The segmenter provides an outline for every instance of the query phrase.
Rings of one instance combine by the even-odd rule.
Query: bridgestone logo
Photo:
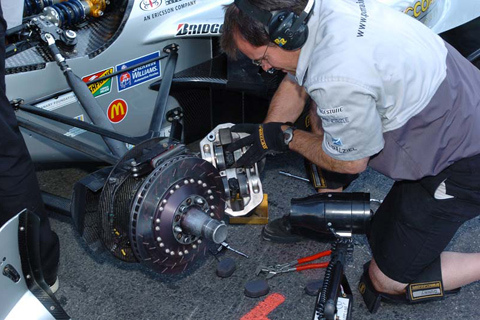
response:
[[[223,31],[223,24],[216,24],[218,23],[210,24],[189,24],[185,23],[183,24],[179,24],[177,28],[177,32],[176,36],[180,36],[201,35],[220,35]]]

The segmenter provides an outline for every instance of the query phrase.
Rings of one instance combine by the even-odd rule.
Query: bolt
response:
[[[179,226],[175,226],[174,229],[174,231],[179,232],[179,233],[183,231],[181,227]]]
[[[175,191],[173,189],[168,192],[171,194],[173,194]]]
[[[212,200],[215,198],[213,197],[215,196],[211,195],[208,197]]]
[[[160,227],[158,226],[156,227],[155,228],[156,231],[160,231]]]
[[[76,38],[76,34],[75,32],[71,30],[67,30],[65,33],[67,37],[71,38],[72,39]]]
[[[164,247],[164,243],[160,243],[159,246],[160,247]]]
[[[202,187],[206,188],[204,187],[207,187],[207,185],[208,184],[204,183],[203,182]]]
[[[20,227],[20,231],[24,231],[26,229],[23,227],[24,226]]]
[[[210,190],[207,190],[208,195],[209,194],[212,194],[212,190],[208,189]]]
[[[190,179],[190,183],[194,183],[196,181],[194,179]]]
[[[195,203],[199,205],[203,205],[205,203],[203,199],[199,197],[198,196],[195,200]]]
[[[197,247],[197,245],[193,244],[192,247],[194,249],[198,248]]]
[[[166,204],[167,203],[167,199],[163,199],[162,202],[162,203]]]
[[[199,180],[196,182],[201,185],[203,183],[201,182],[203,181]]]
[[[175,189],[179,189],[180,187],[181,186],[177,184],[175,187]]]
[[[161,221],[158,217],[156,220],[156,223],[160,223]]]
[[[214,217],[215,215],[212,211],[210,214],[211,217]]]
[[[166,254],[167,252],[167,254],[171,251],[167,248],[165,251]]]
[[[197,242],[199,244],[203,243],[202,242],[200,238]]]
[[[30,279],[31,277],[28,273],[26,276],[27,279]]]
[[[188,184],[190,182],[188,180],[184,180],[184,184]]]
[[[161,237],[157,237],[157,242],[161,242],[162,240],[162,238]]]
[[[183,256],[183,252],[179,251],[178,254],[179,256]]]
[[[212,204],[210,207],[211,210],[214,210],[215,208],[214,204],[213,206]]]
[[[170,255],[173,256],[175,255],[175,252],[174,251],[170,251]]]
[[[165,209],[163,207],[159,207],[159,211],[163,211]]]
[[[331,227],[332,225],[331,221],[330,223],[329,221],[327,224],[328,227]]]
[[[190,252],[188,250],[184,250],[184,254],[186,255]]]
[[[55,309],[55,306],[51,306],[50,309],[52,311],[56,310]]]

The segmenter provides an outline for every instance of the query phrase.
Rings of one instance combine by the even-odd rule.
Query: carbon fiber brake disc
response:
[[[153,169],[147,161],[143,164],[136,161],[149,152],[155,151],[154,154],[160,154],[165,152],[174,146],[165,143],[164,139],[159,138],[155,138],[150,140],[145,141],[126,153],[114,167],[111,171],[102,190],[99,201],[99,217],[98,235],[105,247],[116,257],[127,262],[138,262],[132,250],[129,234],[131,203],[138,189],[141,185],[146,177]],[[140,167],[147,171],[142,175],[138,173]]]
[[[183,271],[198,258],[206,253],[205,239],[189,232],[189,218],[207,216],[218,221],[223,219],[225,204],[222,180],[217,170],[208,162],[192,155],[179,155],[166,161],[150,173],[138,190],[132,204],[130,231],[131,244],[135,255],[139,261],[160,273],[174,273]]]

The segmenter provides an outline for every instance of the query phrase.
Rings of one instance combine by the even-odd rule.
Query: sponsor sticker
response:
[[[80,128],[74,127],[73,127],[69,129],[69,131],[64,134],[65,136],[70,137],[75,137],[86,132],[86,130]],[[84,121],[84,115],[82,114],[75,117],[73,118],[82,121]]]
[[[106,94],[111,92],[112,82],[112,78],[108,78],[92,84],[88,86],[91,92],[94,97],[97,97],[101,95]],[[105,76],[112,74],[114,69],[112,67],[105,70],[100,71],[93,74],[88,75],[82,78],[82,80],[86,83],[102,77]]]
[[[35,106],[41,109],[52,111],[60,108],[77,102],[78,100],[73,92],[71,92],[59,96],[59,97],[51,99],[48,100],[37,104]]]
[[[176,37],[206,35],[220,35],[223,31],[223,24],[217,23],[189,24],[191,23],[182,23],[177,26],[177,30]]]
[[[140,3],[140,8],[145,11],[149,11],[157,9],[162,4],[162,0],[142,0]]]
[[[128,110],[128,106],[125,100],[121,99],[117,99],[113,101],[112,101],[109,106],[107,110],[107,115],[109,120],[113,123],[119,123],[124,120],[127,114]]]
[[[124,72],[117,76],[117,86],[118,92],[120,92],[143,83],[152,79],[157,78],[161,76],[161,65],[159,60],[147,64],[139,67],[129,71]],[[116,66],[116,71],[120,71],[129,67],[149,60],[156,57],[160,56],[160,52],[155,52],[136,59],[128,61]]]
[[[167,0],[166,3],[167,8],[153,12],[153,13],[145,15],[144,17],[144,21],[149,21],[172,13],[187,8],[196,4],[196,0],[187,1],[181,0]]]

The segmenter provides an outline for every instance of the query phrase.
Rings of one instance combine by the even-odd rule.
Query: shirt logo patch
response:
[[[333,145],[338,146],[343,146],[343,142],[342,144],[341,138],[332,138],[332,141]]]

